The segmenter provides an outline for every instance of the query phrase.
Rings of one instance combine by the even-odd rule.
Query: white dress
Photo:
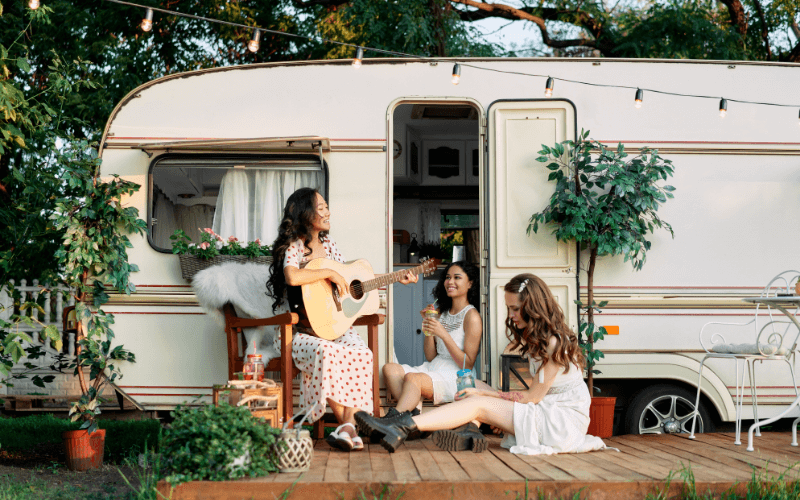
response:
[[[352,327],[340,337],[330,341],[295,330],[292,342],[292,356],[296,366],[301,372],[301,407],[305,412],[314,407],[308,420],[315,421],[322,417],[326,410],[328,398],[343,406],[355,408],[372,414],[373,408],[372,382],[373,378],[373,354],[357,332]],[[302,241],[298,240],[287,249],[283,266],[302,267],[309,259],[304,255],[306,250]],[[344,264],[344,260],[334,241],[328,235],[322,243],[328,258]],[[276,314],[289,311],[287,300],[283,301]],[[276,335],[274,341],[276,350],[280,351],[280,336]]]
[[[516,454],[532,455],[590,451],[606,448],[605,444],[599,438],[586,434],[590,420],[590,410],[591,398],[581,370],[577,365],[571,364],[567,373],[560,369],[552,385],[540,403],[514,403],[513,416],[514,436],[507,434],[501,445]],[[531,358],[529,362],[530,373],[535,374],[541,363]]]
[[[463,368],[455,362],[445,344],[442,340],[437,337],[435,339],[437,354],[433,360],[424,362],[421,366],[413,367],[406,365],[401,365],[406,373],[425,373],[432,379],[434,392],[433,400],[434,404],[446,403],[454,401],[457,385],[457,372]],[[463,324],[466,314],[476,307],[468,305],[453,316],[447,310],[441,314],[439,320],[450,335],[457,346],[463,351],[464,347],[465,335]]]

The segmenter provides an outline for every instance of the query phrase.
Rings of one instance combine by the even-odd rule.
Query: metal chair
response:
[[[781,321],[773,317],[774,311],[769,307],[757,304],[753,319],[745,323],[710,322],[703,326],[700,332],[700,342],[706,353],[701,362],[699,371],[695,409],[691,416],[692,426],[689,438],[694,439],[695,426],[697,418],[704,364],[708,358],[729,359],[736,363],[736,396],[735,400],[736,416],[735,430],[736,434],[735,445],[740,445],[742,410],[742,404],[744,397],[744,367],[746,363],[751,395],[754,423],[751,427],[748,451],[752,451],[752,430],[760,437],[760,426],[768,421],[758,422],[757,389],[755,366],[755,361],[784,361],[789,367],[796,396],[798,392],[793,366],[800,330],[790,333],[793,323],[785,320]],[[784,271],[773,278],[763,290],[760,297],[771,297],[790,295],[793,291],[792,287],[800,277],[800,271]],[[732,334],[741,338],[747,335],[754,343],[733,344],[719,330],[729,332],[728,338],[732,338],[729,327],[740,327],[739,335]],[[759,317],[765,307],[768,315]],[[800,307],[794,313],[795,317],[800,311]],[[777,317],[784,317],[783,313],[778,313]],[[797,446],[795,437],[792,445]],[[749,331],[746,335],[740,330]]]

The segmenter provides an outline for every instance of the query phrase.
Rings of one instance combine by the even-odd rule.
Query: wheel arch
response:
[[[606,354],[604,361],[596,366],[602,373],[595,378],[600,384],[607,380],[634,381],[643,388],[657,384],[676,383],[696,391],[700,365],[700,361],[687,355],[675,353],[663,354]],[[701,394],[713,407],[722,421],[734,421],[735,410],[734,402],[726,385],[709,366],[704,365],[701,387]]]

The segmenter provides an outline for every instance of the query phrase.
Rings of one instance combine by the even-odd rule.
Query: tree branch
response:
[[[766,57],[767,61],[772,60],[772,55],[771,48],[769,43],[767,23],[761,3],[759,0],[753,0],[756,9],[758,13],[762,29],[761,32],[761,36],[764,43],[766,53]]]
[[[747,16],[743,5],[740,0],[720,0],[728,9],[731,20],[742,37],[746,36],[748,27]]]
[[[326,7],[337,6],[349,3],[350,0],[293,0],[293,3],[297,6],[302,8],[315,6],[316,5],[321,5]]]
[[[519,9],[508,5],[479,2],[474,0],[449,0],[453,3],[461,4],[478,9],[478,11],[464,12],[459,12],[463,20],[473,21],[490,17],[495,17],[513,20],[524,20],[532,22],[538,26],[541,32],[544,44],[554,48],[563,48],[577,46],[586,46],[595,48],[599,48],[596,40],[588,39],[554,40],[550,36],[545,23],[545,18],[534,15],[531,8]],[[555,18],[555,9],[545,9]]]

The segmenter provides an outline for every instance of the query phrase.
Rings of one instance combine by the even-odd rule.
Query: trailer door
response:
[[[555,187],[555,182],[548,182],[549,172],[542,163],[536,161],[542,144],[549,145],[576,138],[576,110],[569,100],[548,99],[544,100],[502,100],[494,102],[488,109],[488,195],[485,199],[489,245],[485,250],[488,260],[489,336],[485,339],[491,343],[491,378],[499,385],[500,355],[505,352],[508,342],[505,333],[506,312],[503,287],[514,276],[520,273],[532,273],[542,278],[550,287],[565,313],[568,324],[576,330],[578,325],[577,298],[577,267],[575,245],[557,242],[549,227],[540,227],[539,232],[528,237],[526,233],[530,216],[546,207]]]

